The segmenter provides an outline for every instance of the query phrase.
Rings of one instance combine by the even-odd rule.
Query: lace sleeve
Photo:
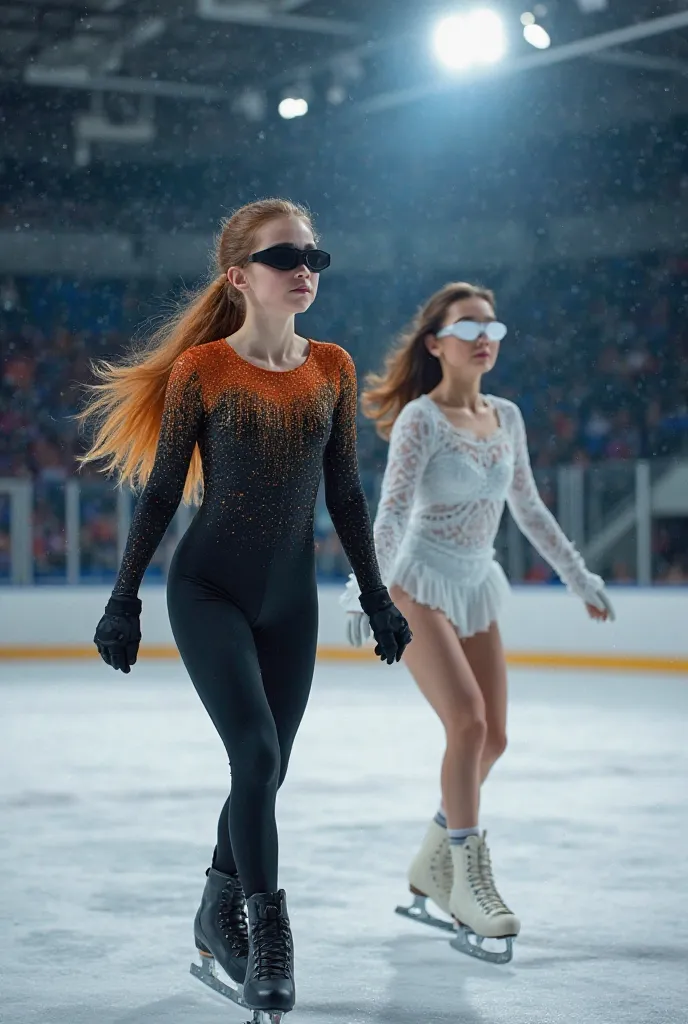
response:
[[[417,483],[421,478],[430,455],[433,432],[433,423],[425,410],[414,402],[404,408],[395,422],[391,435],[388,455],[374,527],[375,547],[383,581],[387,586],[410,515]],[[361,611],[358,601],[359,592],[354,579],[350,577],[346,590],[340,602],[347,610]]]
[[[113,593],[118,596],[136,596],[145,572],[180,503],[191,458],[196,444],[203,411],[200,383],[193,367],[193,349],[182,355],[175,363],[168,383],[160,432],[154,464],[148,481],[137,503]]]
[[[508,410],[511,421],[511,433],[514,444],[515,469],[507,500],[510,511],[520,529],[541,555],[554,569],[570,590],[585,601],[591,601],[605,584],[601,578],[587,570],[582,556],[564,534],[559,525],[540,497],[531,468],[524,422],[519,408],[509,403]]]

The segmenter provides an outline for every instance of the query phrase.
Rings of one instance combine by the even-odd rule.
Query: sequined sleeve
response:
[[[358,466],[356,444],[357,387],[355,367],[350,356],[342,351],[342,363],[340,368],[339,395],[334,411],[330,437],[326,447],[323,461],[326,503],[334,526],[357,580],[361,592],[365,593],[383,586],[375,552],[372,528],[367,501],[361,484]]]
[[[508,420],[514,448],[514,474],[507,498],[509,509],[519,527],[537,550],[555,570],[570,590],[585,601],[594,602],[597,594],[604,586],[603,580],[588,570],[581,555],[563,531],[540,497],[530,464],[526,432],[521,412],[515,404],[502,401],[499,406],[501,415]]]
[[[172,519],[181,500],[190,462],[197,440],[203,413],[201,388],[193,360],[193,350],[179,357],[173,368],[166,392],[164,409],[154,465],[149,480],[137,503],[128,536],[119,573],[113,591],[115,595],[135,596],[148,566]]]

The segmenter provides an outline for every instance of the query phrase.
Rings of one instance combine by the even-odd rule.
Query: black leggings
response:
[[[247,898],[255,893],[278,891],[278,844],[275,810],[277,790],[284,780],[292,747],[308,701],[316,656],[318,608],[312,557],[295,565],[271,566],[257,586],[254,576],[248,597],[239,599],[211,582],[187,575],[179,563],[186,559],[174,557],[168,581],[168,607],[175,640],[188,673],[227,751],[231,774],[231,791],[219,818],[215,867],[227,873],[238,871]]]

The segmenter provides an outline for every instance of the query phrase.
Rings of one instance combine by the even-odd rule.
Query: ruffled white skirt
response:
[[[442,611],[456,629],[460,638],[464,639],[488,630],[492,622],[498,621],[503,604],[510,592],[510,587],[504,572],[494,556],[494,550],[468,553],[435,543],[422,536],[410,533],[405,536],[387,583],[388,588],[397,585],[419,604]],[[359,592],[355,579],[351,578],[341,602],[350,611],[360,611]]]

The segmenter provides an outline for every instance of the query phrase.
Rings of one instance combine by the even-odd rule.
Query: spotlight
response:
[[[452,70],[463,70],[477,65],[495,63],[503,57],[506,51],[506,40],[503,22],[495,12],[485,9],[478,9],[465,14],[460,14],[447,17],[438,22],[434,32],[434,44],[436,55],[441,63]]]
[[[285,97],[280,103],[278,109],[280,116],[284,119],[292,119],[304,116],[308,113],[309,107],[307,100],[303,98],[295,97]]]
[[[526,24],[523,30],[524,40],[537,49],[547,49],[551,44],[551,40],[549,35],[545,28],[537,24]]]

